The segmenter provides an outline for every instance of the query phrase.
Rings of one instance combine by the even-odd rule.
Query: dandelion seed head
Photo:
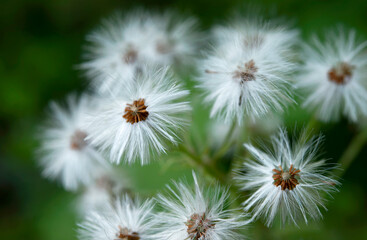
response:
[[[176,145],[179,140],[178,134],[186,122],[184,115],[190,110],[189,103],[183,100],[189,92],[181,89],[181,86],[175,82],[171,73],[168,68],[148,67],[141,73],[134,77],[134,81],[127,82],[124,88],[117,92],[111,94],[105,98],[101,99],[101,108],[90,116],[87,128],[90,133],[86,139],[102,151],[107,151],[112,162],[118,163],[122,160],[129,164],[139,160],[142,165],[148,163],[151,159],[155,159],[158,155],[166,152],[166,148],[168,143]]]
[[[101,169],[108,169],[109,165],[102,155],[86,140],[88,133],[86,129],[86,121],[88,113],[94,111],[95,102],[89,95],[83,95],[78,97],[74,94],[70,94],[67,99],[67,106],[52,102],[50,105],[51,110],[49,120],[42,129],[40,137],[42,144],[39,150],[40,162],[43,168],[43,175],[48,178],[59,180],[67,190],[76,191],[81,185],[85,186],[90,184]]]
[[[289,79],[294,69],[291,50],[295,43],[296,35],[291,31],[287,31],[282,28],[269,24],[253,22],[248,20],[243,24],[237,24],[234,26],[218,27],[214,32],[213,48],[205,56],[199,63],[200,76],[197,78],[199,87],[206,93],[205,102],[212,104],[211,113],[211,117],[217,116],[226,122],[231,122],[235,120],[241,124],[245,118],[256,118],[269,114],[274,111],[282,111],[288,104],[292,102],[291,91],[291,87]]]
[[[84,55],[85,61],[79,67],[85,71],[88,78],[91,80],[92,86],[97,92],[104,94],[124,87],[126,81],[130,81],[135,75],[141,72],[146,64],[155,65],[162,67],[173,66],[183,66],[189,64],[196,54],[199,36],[200,35],[196,29],[197,24],[195,19],[191,17],[184,18],[175,13],[169,11],[164,13],[150,12],[141,9],[125,15],[121,13],[103,21],[100,27],[87,36],[88,44]]]
[[[321,208],[326,209],[325,204],[325,199],[323,194],[328,195],[337,190],[338,181],[331,178],[329,173],[334,167],[326,164],[325,160],[319,158],[318,149],[322,138],[312,138],[308,141],[305,141],[307,135],[303,135],[298,141],[290,142],[288,138],[286,130],[280,130],[278,134],[271,137],[271,147],[265,146],[258,148],[250,144],[245,144],[245,146],[254,159],[244,162],[244,172],[239,172],[235,178],[242,190],[251,192],[250,197],[243,203],[245,211],[251,211],[254,219],[263,218],[266,222],[267,226],[271,226],[275,219],[279,218],[281,224],[292,223],[296,225],[302,220],[306,223],[311,219],[316,220],[322,217]]]
[[[78,234],[79,232],[79,239],[84,240],[98,240],[102,239],[111,240],[153,240],[152,236],[153,236],[155,227],[154,214],[153,210],[154,204],[153,200],[147,200],[142,202],[138,199],[132,199],[127,194],[122,197],[120,197],[110,203],[106,203],[105,208],[90,212],[85,218],[83,222],[79,224]]]
[[[158,195],[158,201],[165,211],[157,215],[157,223],[160,227],[157,230],[156,239],[178,240],[178,239],[201,240],[209,240],[226,239],[230,240],[239,239],[239,235],[236,230],[243,227],[250,222],[246,219],[246,215],[237,211],[237,209],[228,209],[227,203],[229,191],[218,186],[208,187],[206,192],[199,185],[195,174],[193,172],[194,181],[195,185],[193,189],[180,182],[174,184],[177,191],[169,187],[170,196]]]
[[[356,123],[359,119],[367,116],[367,96],[366,77],[367,55],[365,51],[367,45],[367,41],[361,42],[357,40],[355,31],[352,30],[348,32],[341,28],[337,31],[327,33],[324,41],[315,36],[309,45],[304,45],[303,50],[304,62],[301,73],[298,79],[297,85],[307,96],[303,106],[314,113],[318,119],[325,122],[338,121],[342,116]]]

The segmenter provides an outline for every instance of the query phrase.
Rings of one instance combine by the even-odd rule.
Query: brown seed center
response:
[[[117,234],[117,239],[115,240],[140,240],[139,234],[136,232],[132,232],[127,229],[128,228],[122,228],[121,226],[117,226],[119,227],[119,232]]]
[[[237,69],[234,73],[233,71],[233,78],[238,79],[240,79],[240,83],[242,84],[249,81],[253,81],[256,79],[255,74],[258,70],[258,69],[255,65],[255,64],[254,60],[250,60],[243,65],[245,66],[238,66],[238,71]]]
[[[280,165],[279,168],[281,170],[273,169],[274,175],[273,173],[273,178],[274,182],[273,183],[276,187],[281,186],[281,190],[287,190],[285,189],[292,190],[299,184],[299,183],[295,176],[297,176],[299,177],[300,170],[298,170],[292,166],[294,165],[292,164],[289,169],[288,171],[284,171],[282,167]]]
[[[138,53],[134,48],[130,47],[129,47],[125,53],[124,52],[122,59],[123,57],[123,61],[127,64],[132,64],[136,62],[138,57]]]
[[[137,99],[139,100],[135,100],[132,104],[127,104],[125,108],[125,112],[123,116],[123,118],[125,118],[127,122],[133,124],[141,121],[145,121],[148,117],[149,116],[149,112],[145,109],[147,109],[147,106],[145,104],[145,100],[143,99]]]
[[[87,134],[85,132],[78,130],[77,129],[71,137],[70,140],[70,148],[74,150],[80,150],[84,148],[87,144],[87,141],[86,143],[85,139],[87,136]]]
[[[171,43],[166,40],[162,40],[158,42],[157,41],[156,48],[157,52],[161,54],[167,54],[172,51],[172,47],[173,47]]]
[[[341,62],[336,66],[332,68],[328,71],[328,77],[329,81],[333,82],[339,85],[343,85],[347,83],[351,80],[353,73],[353,71],[355,67],[347,63],[343,62]]]
[[[200,214],[196,214],[195,212],[185,224],[187,227],[187,232],[189,236],[189,239],[194,240],[196,240],[206,236],[208,230],[213,228],[215,227],[215,223],[209,219],[206,218],[206,213]]]

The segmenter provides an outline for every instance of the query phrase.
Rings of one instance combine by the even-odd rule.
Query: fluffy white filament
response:
[[[228,123],[236,119],[240,124],[246,116],[253,118],[261,116],[274,110],[281,111],[292,99],[289,91],[290,87],[289,78],[294,68],[294,62],[292,58],[291,50],[297,39],[297,32],[288,30],[286,28],[261,21],[256,21],[244,20],[229,27],[219,27],[214,30],[214,44],[213,49],[203,60],[199,62],[200,74],[198,78],[200,88],[204,90],[206,95],[205,101],[213,104],[211,111],[211,116],[218,116]]]
[[[177,13],[169,12],[162,14],[148,12],[143,10],[138,10],[124,16],[120,14],[108,20],[105,20],[100,28],[91,33],[87,38],[89,42],[85,56],[86,61],[80,67],[86,71],[87,76],[92,80],[92,84],[99,92],[104,93],[124,86],[124,81],[130,78],[141,70],[141,66],[145,64],[153,65],[166,66],[176,65],[179,62],[181,66],[188,63],[191,58],[196,54],[197,45],[199,38],[196,29],[196,20],[193,18],[181,18]]]
[[[90,184],[101,169],[108,169],[108,164],[99,152],[84,139],[89,135],[86,129],[86,117],[87,113],[93,110],[93,102],[89,96],[83,95],[79,98],[74,94],[67,97],[67,107],[63,107],[53,101],[50,106],[51,112],[48,123],[42,130],[41,141],[42,139],[42,145],[40,150],[41,160],[40,162],[44,169],[43,174],[45,177],[59,180],[67,190],[75,190],[81,185],[86,185]]]
[[[170,187],[168,187],[171,196],[167,197],[163,195],[159,195],[157,200],[165,211],[159,214],[159,226],[156,239],[177,240],[187,239],[192,240],[196,239],[191,238],[188,233],[188,222],[194,213],[201,215],[205,213],[205,216],[209,223],[215,223],[214,227],[207,229],[205,236],[198,239],[199,240],[220,240],[224,239],[228,240],[241,239],[240,235],[236,231],[236,230],[245,226],[249,222],[244,220],[244,214],[238,213],[234,210],[231,210],[227,208],[229,194],[227,189],[223,189],[217,186],[204,191],[202,186],[199,186],[195,173],[193,173],[195,187],[192,189],[183,183],[181,182],[174,183],[175,190]]]
[[[302,74],[299,79],[298,86],[309,93],[303,105],[314,112],[319,119],[326,122],[339,120],[342,115],[352,121],[356,121],[362,117],[367,117],[367,56],[366,52],[367,42],[360,42],[356,40],[356,35],[355,31],[346,32],[340,29],[338,32],[333,32],[326,35],[324,40],[314,37],[310,45],[304,45],[304,56],[305,62],[303,68]],[[329,72],[334,68],[340,68],[341,64],[347,64],[350,71],[351,76],[345,76],[345,83],[339,84],[329,79]]]
[[[152,156],[166,152],[166,140],[176,145],[178,138],[175,132],[182,127],[185,121],[182,114],[187,113],[190,109],[187,101],[179,101],[190,92],[181,89],[180,85],[176,84],[173,80],[172,74],[167,69],[154,69],[145,70],[143,74],[139,74],[131,81],[126,82],[125,86],[117,93],[112,93],[108,98],[101,100],[100,107],[89,119],[90,123],[87,128],[90,133],[87,139],[93,144],[101,148],[99,149],[108,151],[112,162],[119,163],[121,160],[128,163],[132,163],[139,160],[142,165],[148,163]],[[123,116],[126,112],[127,104],[132,104],[135,100],[144,99],[149,115],[146,120],[137,122],[133,124],[128,122]]]
[[[243,203],[245,211],[252,210],[253,218],[261,218],[265,220],[267,225],[270,226],[278,215],[282,223],[289,222],[296,224],[302,219],[307,223],[310,219],[317,219],[322,217],[320,207],[325,209],[323,193],[329,194],[336,189],[338,182],[327,176],[328,170],[333,168],[328,166],[324,159],[318,159],[318,153],[317,153],[321,138],[313,138],[306,143],[303,138],[296,142],[290,143],[286,131],[282,130],[271,138],[272,148],[264,146],[263,150],[249,144],[245,144],[245,146],[254,159],[244,162],[244,171],[240,173],[235,177],[243,191],[252,191],[251,196]],[[280,165],[284,171],[288,171],[293,164],[293,169],[300,170],[297,177],[298,183],[293,190],[286,189],[282,190],[281,186],[276,186],[273,179],[274,169],[280,170]]]
[[[112,240],[119,239],[118,237],[120,233],[124,233],[139,237],[139,240],[153,240],[152,236],[154,232],[153,210],[154,204],[153,200],[147,200],[142,203],[139,199],[133,200],[127,195],[126,195],[121,198],[116,199],[112,204],[106,203],[105,209],[91,212],[79,226],[78,232],[80,240]],[[134,238],[125,238],[128,239],[136,239]]]

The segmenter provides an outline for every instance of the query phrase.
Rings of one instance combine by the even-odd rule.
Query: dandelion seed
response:
[[[88,129],[90,133],[87,138],[93,144],[99,147],[102,151],[107,150],[109,153],[111,161],[118,163],[122,160],[128,163],[132,163],[139,159],[141,164],[148,163],[151,157],[165,152],[166,146],[166,141],[176,144],[179,139],[176,133],[185,124],[185,119],[182,114],[187,113],[190,109],[188,102],[180,101],[183,97],[187,96],[189,92],[181,89],[172,79],[172,75],[167,68],[161,69],[151,68],[136,76],[134,81],[126,83],[124,89],[115,94],[111,94],[107,99],[102,100],[102,108],[92,115]]]
[[[134,201],[126,195],[122,198],[116,200],[112,203],[106,203],[106,207],[102,210],[95,211],[91,212],[86,216],[85,221],[79,224],[79,240],[99,240],[103,239],[108,240],[153,240],[154,229],[155,227],[153,219],[154,215],[153,211],[154,203],[152,200],[147,200],[142,203],[138,199]]]
[[[337,181],[327,176],[328,172],[333,167],[329,167],[324,160],[317,160],[318,155],[317,151],[322,138],[314,138],[307,142],[302,139],[292,144],[289,142],[286,131],[282,130],[279,134],[272,137],[272,149],[265,147],[266,151],[259,149],[247,144],[245,146],[255,159],[244,162],[244,173],[238,173],[235,178],[242,190],[248,191],[253,191],[252,195],[244,202],[244,210],[248,211],[252,210],[253,218],[261,218],[265,219],[268,226],[272,225],[274,220],[278,215],[283,224],[290,222],[297,224],[303,218],[306,223],[311,219],[317,219],[323,216],[319,208],[326,208],[324,204],[325,199],[322,197],[322,193],[329,194],[336,190]]]
[[[112,168],[107,170],[101,170],[96,176],[93,182],[88,185],[84,190],[82,194],[78,198],[76,204],[76,209],[80,216],[84,216],[93,211],[99,211],[105,208],[106,204],[111,203],[116,200],[117,196],[121,196],[125,192],[129,192],[130,183],[124,178],[125,174],[122,174],[121,171],[116,171],[115,168]]]
[[[85,56],[86,61],[80,66],[91,80],[93,87],[101,93],[107,93],[124,86],[125,82],[129,80],[142,70],[142,64],[157,65],[161,67],[175,65],[178,61],[182,65],[190,62],[190,59],[195,55],[198,43],[198,33],[196,30],[196,20],[192,18],[183,19],[175,13],[169,12],[163,14],[151,13],[141,10],[129,14],[125,16],[117,15],[109,20],[104,21],[101,27],[87,36],[89,43]]]
[[[226,122],[237,120],[238,123],[242,123],[245,117],[254,118],[268,114],[273,110],[278,111],[282,111],[284,107],[293,101],[289,91],[290,87],[289,78],[294,68],[294,64],[292,61],[291,47],[295,44],[297,34],[293,32],[269,23],[246,20],[242,23],[237,23],[230,27],[218,27],[214,32],[214,46],[212,51],[199,63],[201,75],[198,77],[199,87],[206,92],[206,96],[205,101],[213,104],[211,111],[211,117],[218,116]]]
[[[360,43],[356,40],[356,35],[355,31],[350,31],[346,34],[344,30],[340,29],[338,33],[329,33],[324,43],[319,39],[314,37],[311,45],[304,45],[304,57],[305,61],[302,73],[297,86],[309,93],[304,104],[304,106],[315,112],[316,116],[321,120],[326,122],[339,120],[342,115],[352,121],[356,122],[359,118],[367,116],[367,89],[366,84],[367,80],[366,76],[367,58],[365,51],[367,45],[367,41]]]
[[[93,180],[96,174],[102,169],[108,169],[108,165],[101,154],[96,151],[89,143],[86,139],[88,132],[85,128],[86,124],[86,114],[93,109],[93,102],[89,96],[83,95],[79,98],[75,95],[70,95],[67,100],[68,106],[64,109],[59,104],[51,103],[51,114],[49,124],[43,128],[41,137],[42,145],[40,150],[41,160],[40,162],[44,169],[42,174],[47,178],[59,180],[67,190],[75,190],[81,185],[89,185]]]
[[[180,239],[195,240],[214,240],[225,239],[232,240],[240,238],[236,230],[245,226],[249,221],[245,220],[245,215],[232,210],[227,210],[228,190],[215,186],[212,192],[211,189],[204,192],[202,187],[200,187],[195,174],[193,173],[195,187],[193,191],[183,183],[175,183],[176,191],[169,187],[170,192],[173,194],[170,198],[159,194],[158,200],[165,211],[158,216],[159,231],[155,237],[159,239],[176,240]]]

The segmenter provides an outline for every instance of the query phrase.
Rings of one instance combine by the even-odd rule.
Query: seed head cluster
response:
[[[238,17],[226,24],[214,26],[210,33],[201,32],[197,27],[197,20],[192,17],[181,17],[175,12],[149,12],[141,9],[129,14],[118,14],[106,20],[88,36],[84,62],[79,65],[90,82],[90,94],[70,94],[65,104],[51,102],[49,120],[42,129],[39,156],[44,176],[60,182],[65,189],[82,193],[78,210],[83,220],[78,226],[79,240],[244,240],[243,231],[249,223],[258,219],[270,228],[275,221],[283,225],[322,219],[322,209],[326,209],[326,197],[336,191],[339,184],[330,172],[336,168],[321,158],[318,150],[323,138],[301,133],[299,139],[291,140],[282,124],[283,112],[299,98],[293,98],[296,87],[305,97],[302,106],[310,111],[318,119],[325,122],[334,121],[344,117],[354,122],[367,118],[367,42],[357,42],[355,31],[341,31],[326,36],[324,42],[316,37],[310,44],[301,43],[299,31],[279,21],[265,20],[259,17]],[[159,160],[171,169],[179,164],[171,164],[176,161],[192,163],[198,172],[192,172],[192,185],[181,179],[167,186],[167,191],[142,199],[133,190],[129,177],[136,173],[129,171],[129,164],[145,165]],[[238,150],[245,136],[269,135],[270,141],[252,144],[252,137]],[[233,169],[236,154],[246,150],[246,156],[240,169]],[[209,185],[201,181],[208,178],[197,178],[198,173],[205,173],[221,181]],[[189,82],[184,82],[188,74],[194,66],[198,73]],[[151,180],[145,178],[161,172],[154,171],[145,175],[138,175],[142,182]],[[203,104],[208,104],[208,119],[196,120],[205,116]],[[197,90],[202,93],[203,99],[193,96]],[[185,88],[192,85],[196,90],[191,92]],[[125,164],[124,169],[118,169],[118,164]],[[206,48],[205,43],[212,47]]]

